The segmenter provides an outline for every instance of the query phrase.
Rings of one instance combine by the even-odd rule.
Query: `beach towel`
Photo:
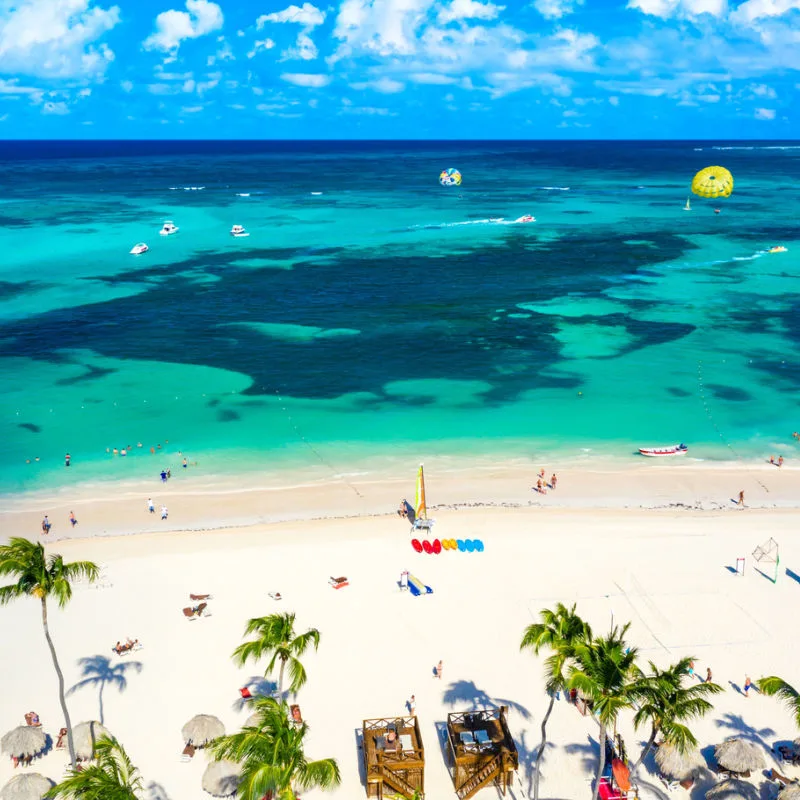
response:
[[[414,596],[419,596],[423,594],[428,594],[433,593],[432,588],[422,583],[419,579],[414,576],[409,574],[408,579],[409,591]]]

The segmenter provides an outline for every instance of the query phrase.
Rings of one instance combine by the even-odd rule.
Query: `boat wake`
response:
[[[410,226],[413,229],[437,229],[466,226],[479,225],[509,225],[526,224],[535,220],[522,218],[517,219],[495,218],[486,218],[483,219],[455,222],[433,224],[417,225]]]

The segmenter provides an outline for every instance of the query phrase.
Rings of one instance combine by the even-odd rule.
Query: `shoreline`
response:
[[[4,497],[0,520],[5,531],[49,541],[146,534],[161,531],[211,531],[292,522],[394,516],[400,500],[414,498],[416,465],[411,461],[402,472],[386,465],[376,471],[357,470],[334,477],[311,472],[290,472],[270,480],[271,476],[207,476],[183,469],[165,484],[157,481],[77,485],[74,492],[41,490]],[[533,460],[506,463],[484,462],[461,467],[436,456],[425,461],[426,488],[429,516],[472,508],[580,511],[648,511],[724,513],[731,511],[791,511],[800,507],[793,467],[743,462],[657,461],[648,459],[634,465],[606,459],[545,470],[548,483],[553,470],[558,476],[558,489],[540,493],[535,488],[538,470]],[[47,538],[40,534],[43,515],[47,514],[53,526]],[[67,516],[74,511],[79,524],[70,530]],[[745,491],[745,508],[737,506],[738,491]],[[161,505],[168,506],[168,520],[161,520]],[[157,512],[148,514],[147,502],[151,497]]]

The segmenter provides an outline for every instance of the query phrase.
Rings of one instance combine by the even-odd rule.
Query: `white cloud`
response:
[[[329,84],[331,80],[330,76],[319,74],[291,73],[284,73],[280,76],[282,80],[297,86],[315,88],[321,88]]]
[[[756,108],[754,115],[756,119],[761,120],[773,120],[776,115],[776,111],[772,109],[762,108]]]
[[[182,91],[185,93],[193,93],[196,87],[196,83],[194,79],[190,78],[185,80],[182,86]]]
[[[426,72],[424,73],[414,73],[409,75],[409,79],[414,82],[419,84],[436,85],[448,85],[457,83],[459,79],[446,75],[435,73]]]
[[[267,23],[282,24],[288,23],[301,25],[301,29],[297,37],[294,47],[289,48],[282,53],[282,60],[312,60],[317,58],[318,50],[310,35],[313,30],[325,21],[326,13],[310,3],[306,2],[301,7],[292,5],[282,11],[260,16],[256,21],[257,29],[262,29]]]
[[[360,115],[377,116],[395,116],[394,112],[387,108],[371,107],[358,107],[347,104],[341,109],[340,113]]]
[[[638,10],[647,15],[659,17],[663,19],[674,17],[694,18],[702,14],[708,14],[714,17],[723,17],[727,11],[727,0],[629,0],[627,7]]]
[[[42,114],[53,115],[65,115],[70,113],[69,109],[66,103],[62,101],[57,102],[45,102],[42,108]]]
[[[292,5],[282,11],[260,16],[256,21],[259,30],[268,22],[279,23],[295,23],[307,28],[312,29],[322,24],[326,17],[325,13],[310,3],[305,2],[302,7]]]
[[[40,92],[40,90],[32,87],[20,86],[18,78],[11,78],[13,79],[6,80],[0,79],[0,95],[25,95],[36,94]]]
[[[219,61],[231,61],[235,60],[234,54],[228,42],[226,41],[224,36],[220,36],[217,41],[220,43],[220,46],[215,54],[207,58],[207,66],[212,66]]]
[[[120,86],[124,92],[129,93],[133,90],[134,86],[133,82],[129,80],[124,80],[120,82]]]
[[[0,67],[4,73],[15,73],[45,77],[72,78],[89,78],[101,76],[114,57],[113,53],[104,43],[96,44],[99,39],[119,22],[120,14],[117,5],[106,9],[91,4],[91,0],[24,0],[16,4],[11,0],[4,0],[0,5]]]
[[[541,15],[547,19],[559,19],[574,12],[576,7],[583,4],[583,0],[534,0],[533,6]]]
[[[752,95],[769,99],[776,99],[777,95],[776,91],[771,87],[765,84],[750,84],[747,88]]]
[[[613,106],[617,107],[619,104],[619,98],[615,96],[612,96],[608,98],[608,102]]]
[[[201,105],[197,106],[183,106],[181,109],[182,113],[191,114],[198,113],[204,110],[204,106]]]
[[[454,21],[469,19],[492,20],[496,18],[505,8],[505,6],[499,6],[489,2],[485,3],[477,2],[477,0],[453,0],[448,6],[441,9],[438,15],[438,22],[445,25]]]
[[[731,18],[734,22],[746,24],[755,20],[771,17],[778,17],[792,10],[800,10],[800,0],[746,0],[737,7],[731,14]]]
[[[272,39],[268,38],[267,39],[255,41],[252,50],[247,53],[247,58],[253,58],[261,50],[268,50],[275,47],[275,43]]]
[[[383,77],[376,80],[350,84],[352,88],[358,91],[371,90],[384,94],[391,94],[400,92],[405,89],[405,84],[399,81],[387,77]]]
[[[224,19],[220,6],[209,0],[186,0],[186,11],[170,10],[160,13],[156,18],[155,24],[156,30],[144,41],[143,46],[147,49],[155,49],[174,53],[179,47],[181,42],[187,39],[194,39],[213,32],[222,28]]]

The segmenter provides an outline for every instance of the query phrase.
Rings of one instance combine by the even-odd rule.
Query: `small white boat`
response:
[[[683,208],[684,211],[691,211],[690,198],[691,197],[687,197],[686,203],[684,207]]]
[[[660,457],[682,455],[686,454],[688,451],[688,447],[682,443],[681,444],[665,447],[643,448],[639,448],[640,455],[654,457]]]
[[[535,218],[531,215],[523,215],[515,220],[516,223],[526,223],[535,222]]]
[[[776,246],[769,248],[767,252],[770,253],[778,253],[787,252],[787,248],[784,246]]]
[[[179,228],[171,221],[165,221],[161,230],[159,231],[160,235],[165,236],[174,234],[178,232]]]
[[[145,253],[150,249],[146,243],[136,243],[130,251],[130,254],[137,255]]]
[[[230,232],[232,236],[237,237],[246,237],[250,235],[243,226],[239,225],[233,225],[233,226]]]

